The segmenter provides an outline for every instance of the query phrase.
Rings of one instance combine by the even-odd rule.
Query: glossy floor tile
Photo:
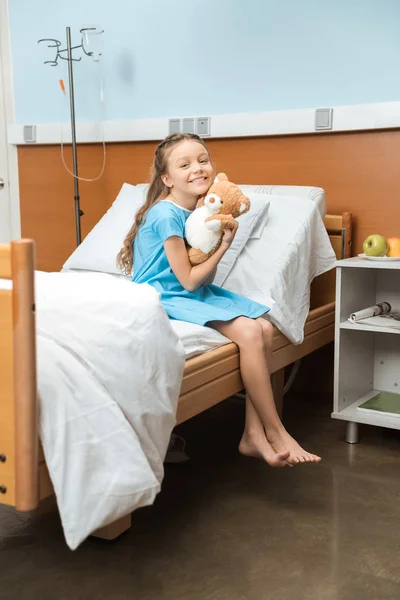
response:
[[[330,420],[330,399],[294,395],[285,401],[285,424],[306,448],[323,456],[322,464],[273,470],[259,461],[242,457],[236,451],[242,428],[243,408],[241,401],[231,399],[180,427],[179,432],[186,438],[191,459],[186,465],[168,465],[163,489],[154,506],[135,512],[131,530],[114,543],[90,538],[75,552],[69,551],[64,541],[57,514],[22,516],[0,507],[0,598],[26,600],[106,599],[175,600],[397,600],[400,596],[400,436],[397,432],[368,427],[362,428],[360,445],[350,446],[344,442],[344,424]]]

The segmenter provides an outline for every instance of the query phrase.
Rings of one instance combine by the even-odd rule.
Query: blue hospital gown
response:
[[[268,307],[212,284],[207,286],[202,286],[191,292],[186,290],[181,284],[170,267],[164,248],[164,243],[169,237],[174,236],[184,238],[185,230],[185,222],[192,212],[168,200],[162,200],[155,204],[148,212],[144,222],[140,227],[134,242],[134,249],[133,282],[150,284],[160,293],[162,305],[170,318],[202,325],[214,320],[227,321],[242,316],[257,318],[269,311]]]

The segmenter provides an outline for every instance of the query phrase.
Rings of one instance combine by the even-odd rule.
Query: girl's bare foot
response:
[[[239,452],[243,455],[262,459],[272,467],[283,467],[288,464],[287,460],[289,456],[289,451],[277,452],[273,449],[264,435],[260,434],[253,436],[245,431],[239,445]]]
[[[274,451],[280,454],[285,452],[289,452],[289,456],[286,459],[288,463],[292,465],[304,463],[315,463],[321,461],[321,457],[310,453],[304,450],[288,432],[282,427],[282,429],[276,430],[266,430],[267,438]]]

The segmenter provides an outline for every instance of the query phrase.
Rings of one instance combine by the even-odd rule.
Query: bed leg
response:
[[[271,375],[271,383],[274,396],[275,403],[277,411],[280,417],[282,417],[283,407],[284,386],[285,374],[285,370],[286,369],[282,368]]]
[[[131,513],[114,522],[107,525],[97,530],[91,534],[91,536],[111,541],[115,539],[121,535],[126,531],[130,529],[131,525]]]

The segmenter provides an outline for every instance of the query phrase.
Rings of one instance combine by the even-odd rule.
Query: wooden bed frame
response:
[[[40,501],[54,494],[38,436],[38,404],[36,374],[34,275],[35,263],[35,246],[33,240],[19,240],[7,245],[0,245],[0,279],[10,280],[10,289],[0,289],[0,503],[13,506],[20,511],[31,511],[38,507]],[[236,345],[231,343],[188,360],[185,367],[178,408],[177,422],[181,423],[238,392],[243,389],[239,368],[239,357]],[[334,337],[334,300],[335,272],[331,271],[313,281],[311,308],[305,327],[305,336],[302,345],[293,345],[276,328],[274,332],[272,359],[270,367],[276,402],[279,408],[283,397],[284,367],[332,341]],[[352,213],[342,215],[329,215],[323,220],[338,258],[351,256]],[[113,539],[130,527],[131,517],[129,515],[93,534],[106,539]]]

